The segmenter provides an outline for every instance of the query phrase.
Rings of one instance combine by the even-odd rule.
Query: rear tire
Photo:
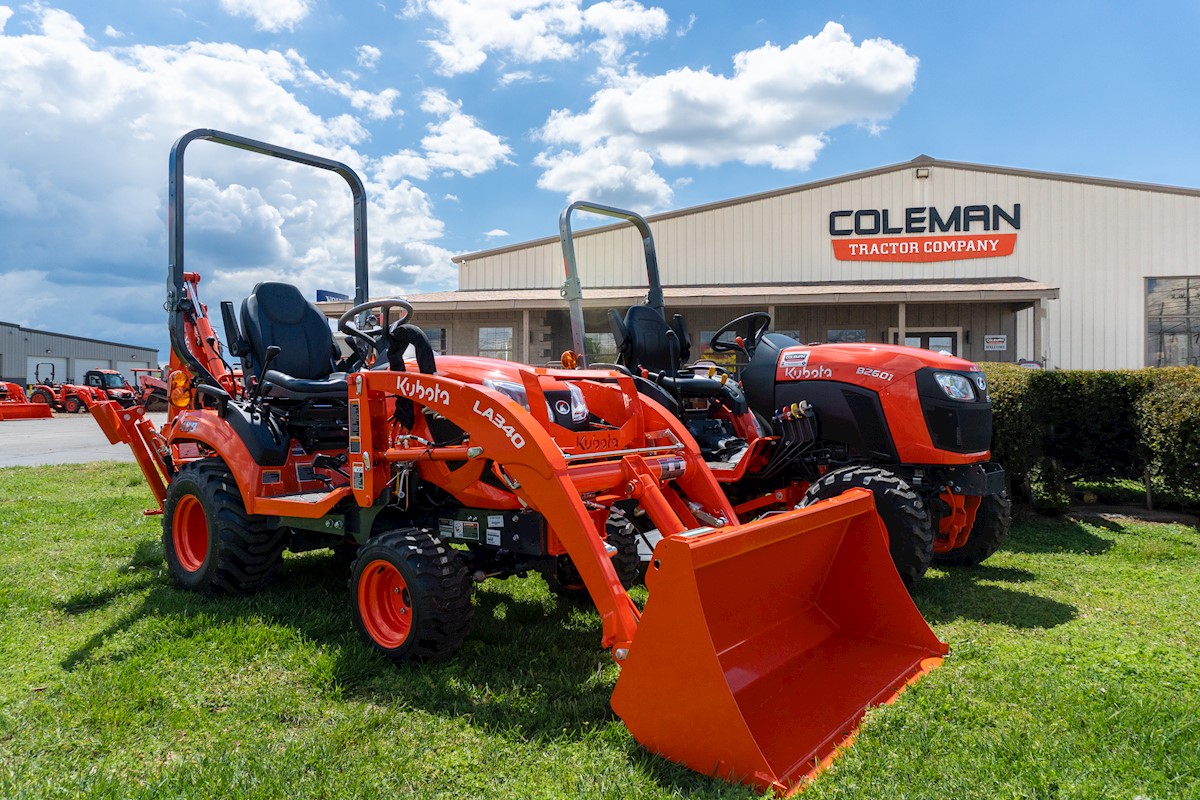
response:
[[[933,563],[940,566],[977,566],[997,551],[1006,539],[1011,525],[1011,502],[1006,490],[997,495],[984,496],[981,500],[970,534],[965,545],[947,552],[934,554]]]
[[[178,584],[187,589],[207,594],[246,594],[260,590],[275,580],[282,568],[287,530],[277,527],[274,518],[248,514],[232,474],[220,459],[212,458],[191,463],[182,467],[171,482],[164,502],[163,545],[169,571]]]
[[[470,580],[464,563],[459,553],[428,532],[412,528],[404,528],[382,533],[361,546],[352,568],[349,583],[354,624],[364,641],[394,663],[442,660],[458,650],[468,633],[473,612]]]
[[[47,389],[41,388],[35,388],[31,391],[30,398],[30,402],[45,404],[53,407],[55,405],[53,393]]]
[[[932,561],[934,537],[930,510],[918,493],[905,481],[890,471],[878,467],[862,466],[850,466],[827,473],[808,488],[801,506],[838,496],[850,488],[865,488],[872,492],[878,513],[887,529],[891,557],[905,586],[911,591],[924,575]]]

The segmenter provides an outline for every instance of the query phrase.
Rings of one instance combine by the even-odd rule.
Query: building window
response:
[[[433,328],[423,327],[421,329],[428,339],[432,349],[435,354],[445,355],[447,352],[447,343],[446,328]]]
[[[1146,365],[1151,366],[1177,366],[1200,365],[1200,277],[1183,277],[1179,278],[1147,278],[1147,324]]]
[[[828,329],[826,341],[829,343],[861,343],[866,341],[866,329]]]
[[[511,360],[513,356],[513,327],[480,327],[478,341],[478,354],[483,357]]]
[[[588,332],[584,334],[588,363],[615,363],[617,356],[617,348],[614,335],[610,333],[598,332]]]

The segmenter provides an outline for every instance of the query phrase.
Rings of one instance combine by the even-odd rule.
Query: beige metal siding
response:
[[[1043,354],[1051,366],[1074,368],[1123,368],[1143,366],[1145,348],[1145,278],[1200,274],[1200,193],[1163,191],[1148,187],[950,166],[934,161],[928,178],[917,179],[912,166],[683,213],[652,221],[664,284],[680,286],[881,280],[1023,277],[1060,287],[1060,300],[1047,303]],[[924,263],[839,262],[833,256],[827,224],[833,210],[886,209],[897,215],[909,206],[947,208],[977,204],[997,204],[1007,210],[1021,204],[1021,227],[1013,256]],[[461,273],[463,289],[556,287],[562,283],[562,255],[556,240],[466,260]],[[577,254],[585,287],[639,286],[645,282],[640,241],[630,226],[576,237]],[[1017,340],[1025,347],[1032,338],[1033,312],[1020,314]]]

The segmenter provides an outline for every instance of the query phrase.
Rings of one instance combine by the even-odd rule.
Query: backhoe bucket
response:
[[[649,598],[614,691],[612,706],[634,736],[647,749],[703,773],[787,794],[797,791],[852,736],[857,722],[870,706],[890,702],[908,684],[939,664],[948,647],[936,638],[909,597],[890,559],[886,535],[869,492],[854,490],[834,499],[736,527],[686,532],[660,541],[647,577]]]

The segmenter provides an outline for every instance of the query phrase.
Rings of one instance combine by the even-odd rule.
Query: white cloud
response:
[[[426,126],[428,133],[421,141],[423,154],[407,148],[381,159],[380,174],[395,180],[407,177],[425,179],[435,172],[442,170],[470,177],[492,170],[500,163],[508,163],[512,150],[500,137],[479,126],[478,121],[472,116],[462,113],[462,102],[451,100],[443,90],[429,89],[422,94],[421,110],[440,118]]]
[[[0,33],[2,33],[8,20],[12,17],[14,12],[10,7],[4,6],[0,6]]]
[[[648,9],[633,0],[606,0],[592,5],[583,11],[585,25],[599,33],[601,38],[591,46],[600,54],[602,63],[608,66],[615,66],[624,54],[626,39],[635,37],[646,41],[663,36],[666,32],[669,19],[665,11],[657,7]]]
[[[635,36],[646,39],[662,35],[667,25],[667,14],[660,8],[647,8],[634,0],[605,0],[582,9],[582,0],[410,0],[404,14],[410,18],[425,12],[437,19],[442,27],[434,32],[437,38],[426,42],[439,62],[438,71],[447,76],[477,71],[492,53],[521,64],[569,60],[577,57],[583,47],[593,46],[605,61],[618,58],[624,51],[624,38]]]
[[[495,238],[504,237],[510,236],[509,232],[502,229],[493,229],[484,233],[484,236],[491,238]]]
[[[104,32],[105,36],[112,39],[119,39],[124,38],[125,34],[111,25],[107,25]],[[2,29],[3,25],[0,25],[0,29]]]
[[[382,51],[378,48],[370,45],[362,45],[356,48],[356,61],[358,65],[368,69],[375,69],[382,55]]]
[[[614,144],[600,144],[577,152],[541,153],[535,159],[535,164],[544,170],[537,183],[540,188],[563,193],[571,200],[585,199],[602,203],[642,209],[660,208],[668,204],[672,196],[671,188],[653,169],[653,157],[645,151]]]
[[[731,76],[686,68],[648,77],[630,73],[610,76],[611,84],[592,95],[590,108],[579,113],[559,109],[551,114],[539,134],[552,148],[540,154],[536,162],[547,169],[538,185],[577,197],[596,189],[660,206],[670,202],[672,192],[654,170],[655,161],[668,166],[711,166],[733,161],[788,170],[808,170],[826,143],[828,131],[848,123],[878,128],[897,111],[914,86],[918,59],[887,40],[871,39],[856,45],[840,24],[829,22],[820,33],[783,48],[771,43],[734,55]],[[617,159],[602,179],[591,168],[602,168],[606,157]]]
[[[220,0],[220,7],[231,15],[253,19],[258,30],[277,32],[286,29],[290,31],[306,18],[310,10],[310,0]]]
[[[517,71],[505,72],[500,76],[499,81],[502,86],[507,86],[514,83],[525,82],[530,82],[536,79],[532,71],[524,70]]]
[[[194,127],[214,127],[333,158],[357,169],[368,182],[372,290],[382,293],[454,280],[448,252],[434,243],[444,232],[425,193],[408,182],[379,174],[376,163],[358,151],[369,133],[351,113],[319,114],[297,96],[316,90],[372,117],[393,114],[394,89],[371,94],[316,73],[296,53],[247,49],[232,44],[191,42],[172,46],[98,47],[74,17],[58,9],[29,5],[17,12],[31,31],[18,36],[0,31],[0,224],[1,320],[27,322],[33,298],[49,297],[42,309],[59,329],[105,331],[104,338],[141,343],[161,342],[166,332],[161,312],[166,245],[165,209],[167,152],[174,139]],[[243,297],[254,280],[284,274],[310,295],[317,288],[336,288],[352,281],[352,256],[347,245],[352,213],[346,184],[334,175],[198,141],[187,152],[187,198],[188,264],[205,274],[204,296],[207,302]],[[0,7],[0,23],[13,18]]]

